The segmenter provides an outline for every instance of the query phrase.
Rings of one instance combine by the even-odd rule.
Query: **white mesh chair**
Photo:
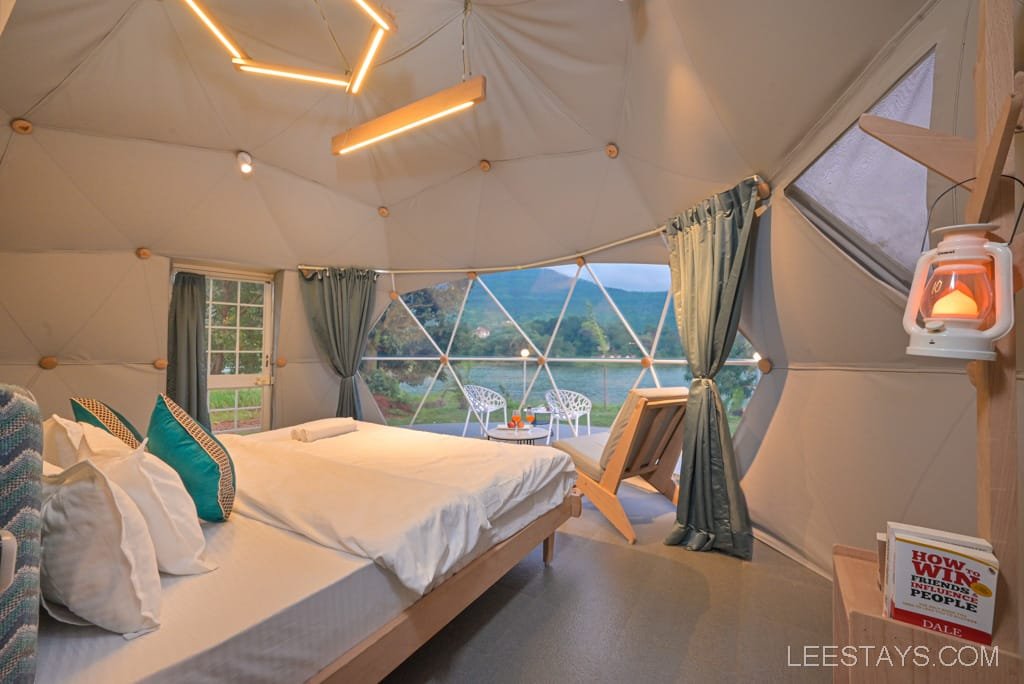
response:
[[[579,421],[581,417],[586,416],[587,434],[591,434],[590,416],[592,408],[592,401],[584,395],[570,390],[551,390],[545,392],[545,400],[551,413],[551,423],[556,439],[560,439],[560,421],[564,421],[570,425],[574,435],[579,436]],[[548,443],[550,443],[552,429],[548,431]]]
[[[508,420],[506,399],[496,391],[478,385],[465,385],[464,389],[469,406],[462,436],[466,436],[470,419],[474,413],[484,418],[481,428],[481,435],[489,428],[490,414],[498,410],[502,410],[505,424]]]

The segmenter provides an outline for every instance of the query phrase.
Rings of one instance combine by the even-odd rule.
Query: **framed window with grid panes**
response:
[[[273,288],[269,279],[238,277],[207,273],[208,396],[211,424],[214,432],[254,432],[269,428],[272,380],[270,366],[270,355],[272,342]]]

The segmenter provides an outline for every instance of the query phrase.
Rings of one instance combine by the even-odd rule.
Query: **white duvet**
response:
[[[530,447],[446,436],[359,422],[357,431],[311,442],[293,441],[290,428],[249,436],[226,435],[221,439],[234,460],[238,485],[235,512],[295,532],[318,543],[364,557],[393,572],[404,585],[422,594],[456,569],[468,556],[501,540],[491,523],[556,480],[559,486],[548,489],[551,509],[565,497],[576,478],[569,456],[549,447]]]

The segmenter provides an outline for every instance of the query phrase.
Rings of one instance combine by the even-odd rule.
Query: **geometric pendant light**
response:
[[[288,79],[310,84],[342,88],[355,95],[361,88],[374,59],[378,53],[385,34],[393,30],[394,26],[385,13],[375,7],[366,0],[353,0],[373,23],[375,27],[369,44],[363,55],[356,73],[356,79],[350,80],[346,75],[277,64],[255,61],[231,39],[229,35],[216,21],[208,10],[201,4],[200,0],[183,0],[186,4],[231,56],[231,60],[236,69],[241,72]]]
[[[358,150],[440,119],[468,109],[486,98],[486,79],[482,74],[347,130],[333,137],[331,148],[334,155],[343,155]]]

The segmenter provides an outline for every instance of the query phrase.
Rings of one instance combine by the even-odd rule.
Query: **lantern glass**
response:
[[[994,295],[991,271],[987,264],[975,262],[966,263],[949,263],[938,265],[933,271],[923,291],[920,311],[925,322],[940,322],[959,327],[968,327],[980,328],[992,311]]]

